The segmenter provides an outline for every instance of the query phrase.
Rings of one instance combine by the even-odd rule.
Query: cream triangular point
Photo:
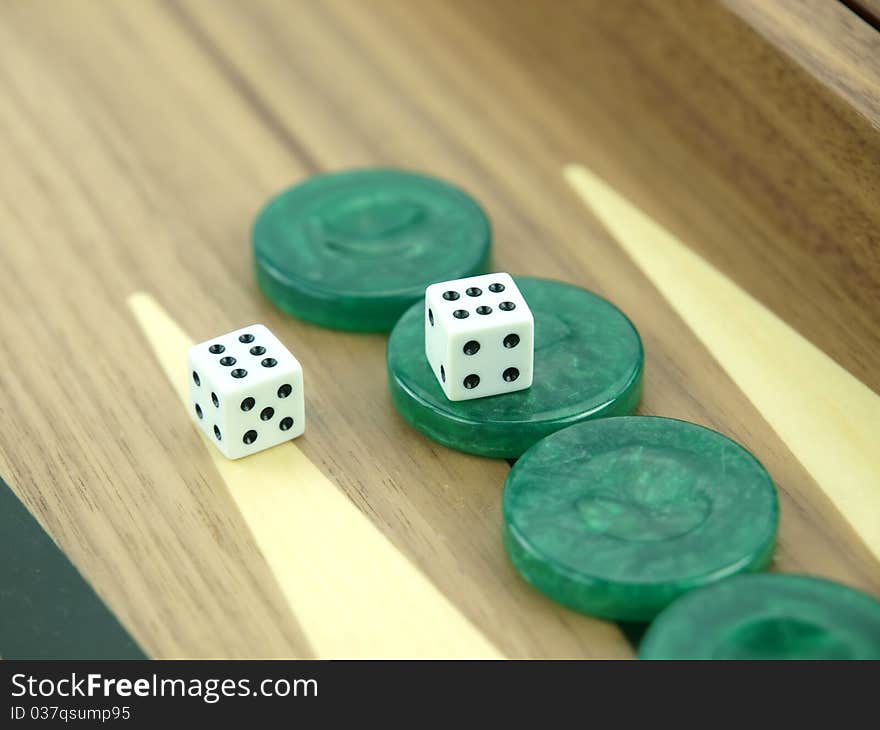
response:
[[[588,170],[580,165],[569,165],[564,172],[566,179],[658,290],[715,357],[846,518],[873,554],[880,560],[880,451],[877,434],[880,429],[880,397],[742,289],[727,278]]]
[[[292,442],[237,461],[226,460],[208,441],[201,437],[302,629],[320,658],[369,658],[374,657],[501,658],[497,648],[428,580]],[[192,342],[152,297],[139,292],[129,297],[129,304],[180,399],[187,404],[186,353]]]

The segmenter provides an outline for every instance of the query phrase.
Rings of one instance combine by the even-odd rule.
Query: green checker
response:
[[[582,423],[553,434],[530,449],[510,471],[503,494],[503,538],[513,564],[527,581],[556,601],[586,614],[626,621],[648,621],[683,593],[736,574],[764,569],[772,559],[778,523],[778,499],[771,477],[748,451],[721,434],[694,424],[660,417],[621,417]]]
[[[268,298],[284,311],[322,326],[349,331],[388,331],[411,304],[423,297],[426,285],[438,281],[460,278],[485,272],[490,259],[491,227],[485,212],[468,194],[438,179],[393,169],[367,169],[316,176],[279,194],[257,215],[252,234],[257,282]]]
[[[737,577],[689,594],[671,605],[652,624],[640,645],[639,654],[642,659],[880,659],[880,603],[869,595],[830,581],[799,575],[766,574]]]
[[[525,390],[480,399],[452,402],[446,398],[425,357],[423,302],[416,303],[400,320],[390,336],[387,355],[390,387],[393,403],[404,418],[425,435],[451,448],[490,457],[517,458],[543,437],[578,422],[603,417],[633,413],[641,395],[644,357],[641,340],[634,326],[614,305],[584,289],[555,281],[524,277],[515,279],[534,316],[535,348],[533,385]]]

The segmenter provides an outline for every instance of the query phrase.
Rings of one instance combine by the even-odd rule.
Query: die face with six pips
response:
[[[533,375],[534,327],[533,316],[512,277],[504,272],[432,284],[427,288],[425,300],[425,345],[427,359],[447,398],[453,401],[467,400],[517,391],[530,387]]]
[[[193,419],[209,440],[228,458],[235,459],[266,449],[301,435],[305,427],[303,373],[299,362],[265,326],[256,324],[212,339],[194,346],[188,352],[190,394],[190,411]]]

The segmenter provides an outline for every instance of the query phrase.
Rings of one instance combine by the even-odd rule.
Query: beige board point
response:
[[[499,651],[357,508],[291,441],[238,461],[229,461],[204,441],[216,469],[227,486],[295,616],[319,658],[503,658]],[[183,365],[191,340],[150,295],[136,292],[127,301],[182,403],[188,403],[187,374]]]
[[[583,166],[571,164],[564,169],[565,178],[592,211],[736,383],[815,480],[875,556],[880,560],[880,452],[877,435],[880,424],[880,397],[722,273],[715,269],[670,233]]]

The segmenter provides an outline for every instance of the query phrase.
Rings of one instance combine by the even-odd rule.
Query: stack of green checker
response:
[[[446,399],[425,358],[423,299],[428,284],[488,272],[492,230],[483,209],[463,191],[438,179],[396,169],[347,171],[316,177],[279,194],[258,216],[253,231],[256,276],[263,293],[281,309],[311,322],[348,331],[391,331],[387,359],[391,398],[402,416],[426,436],[452,448],[491,457],[517,459],[503,493],[503,541],[513,564],[527,582],[557,602],[589,615],[629,622],[654,622],[641,644],[640,655],[646,658],[880,658],[880,602],[839,585],[799,576],[749,575],[771,564],[779,520],[778,498],[771,476],[746,449],[715,431],[675,419],[633,416],[641,395],[644,355],[638,330],[613,304],[577,286],[521,276],[516,282],[535,316],[534,384],[525,391],[456,403]]]

